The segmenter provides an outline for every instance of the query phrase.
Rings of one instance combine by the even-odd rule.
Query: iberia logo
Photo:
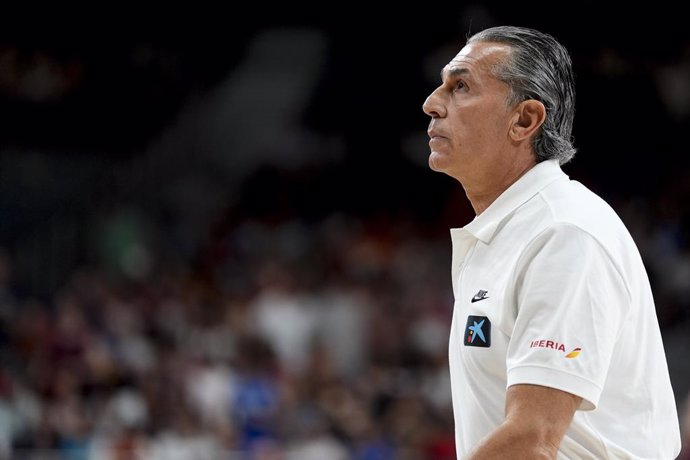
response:
[[[580,355],[581,350],[582,349],[578,347],[576,348],[565,356],[565,358],[575,358]]]
[[[544,348],[556,350],[565,353],[566,351],[565,345],[556,341],[550,340],[540,339],[542,340],[535,340],[530,342],[530,348]],[[581,347],[577,347],[565,355],[565,358],[571,359],[573,358],[577,358],[581,352]]]

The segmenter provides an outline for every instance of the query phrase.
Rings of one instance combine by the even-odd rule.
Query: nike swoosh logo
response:
[[[476,294],[475,294],[471,300],[471,303],[474,303],[478,301],[484,300],[490,298],[487,296],[488,292],[488,291],[481,290]]]

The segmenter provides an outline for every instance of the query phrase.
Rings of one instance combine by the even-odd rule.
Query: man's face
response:
[[[467,181],[474,183],[488,180],[491,174],[500,174],[501,163],[508,160],[511,153],[511,143],[508,135],[510,126],[515,118],[515,110],[508,106],[509,86],[495,78],[491,72],[492,67],[506,59],[509,52],[508,46],[503,44],[480,42],[465,46],[442,70],[442,84],[430,94],[423,105],[424,112],[433,118],[429,126],[430,148],[429,165],[431,169],[448,174],[465,185]]]

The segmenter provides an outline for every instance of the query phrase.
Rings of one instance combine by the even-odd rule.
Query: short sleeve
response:
[[[582,411],[596,408],[604,385],[618,335],[631,304],[629,291],[620,272],[606,250],[592,235],[571,224],[557,224],[545,230],[526,247],[516,267],[515,278],[515,296],[517,304],[517,314],[507,353],[507,386],[518,384],[535,384],[554,388],[583,397]]]

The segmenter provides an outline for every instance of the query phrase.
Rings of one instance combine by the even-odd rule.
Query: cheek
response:
[[[506,133],[506,128],[507,124],[505,119],[496,115],[496,113],[478,113],[468,119],[464,129],[464,133],[467,139],[479,144],[493,144],[502,140]]]
[[[457,118],[452,125],[451,136],[453,145],[461,148],[463,147],[474,146],[481,142],[484,137],[488,135],[486,123],[480,119],[480,117],[468,116],[467,117]]]

